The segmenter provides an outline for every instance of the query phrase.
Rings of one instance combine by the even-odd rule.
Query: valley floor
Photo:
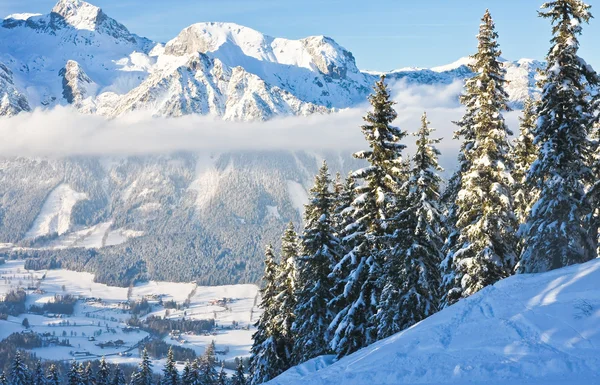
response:
[[[206,287],[198,286],[194,283],[148,282],[129,288],[113,287],[93,282],[93,274],[63,270],[29,271],[24,269],[24,261],[9,261],[0,266],[0,297],[17,287],[28,288],[26,307],[43,304],[53,300],[55,295],[70,294],[79,297],[72,316],[23,314],[0,321],[0,341],[14,333],[37,333],[48,338],[68,339],[72,346],[60,346],[56,344],[32,350],[39,358],[57,360],[90,360],[105,356],[108,362],[119,363],[139,363],[139,345],[148,339],[149,333],[136,328],[128,329],[126,322],[132,316],[127,305],[128,299],[135,300],[147,299],[152,306],[152,311],[141,319],[154,315],[171,319],[204,320],[215,319],[216,327],[212,332],[199,335],[183,333],[175,338],[163,337],[166,343],[192,349],[199,355],[203,353],[207,345],[215,341],[217,351],[221,352],[217,359],[228,361],[249,355],[254,330],[252,326],[260,314],[257,305],[258,287],[254,285],[237,285]],[[181,310],[171,309],[167,311],[158,299],[163,303],[171,301],[181,304],[189,298],[190,306]],[[101,348],[98,344],[123,340],[122,346]],[[162,370],[164,360],[154,360],[154,370]],[[22,324],[24,318],[28,319],[31,329],[26,329]]]

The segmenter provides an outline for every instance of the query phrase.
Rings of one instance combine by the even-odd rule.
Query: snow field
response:
[[[343,384],[349,385],[376,384],[460,384],[483,385],[516,384],[591,385],[600,383],[600,261],[595,260],[585,264],[573,266],[543,274],[531,275],[517,275],[501,281],[400,333],[367,347],[328,366],[332,357],[321,357],[291,369],[268,384],[301,385]]]

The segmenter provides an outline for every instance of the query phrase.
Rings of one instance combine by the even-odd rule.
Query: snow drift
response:
[[[386,384],[545,384],[585,385],[600,384],[600,259],[587,263],[537,275],[517,275],[499,282],[427,319],[411,328],[363,349],[327,367],[330,357],[321,357],[291,369],[269,383],[273,385]]]

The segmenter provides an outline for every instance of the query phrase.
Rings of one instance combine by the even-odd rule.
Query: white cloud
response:
[[[370,106],[366,105],[324,116],[278,118],[267,122],[246,123],[225,121],[205,116],[189,116],[175,119],[153,118],[141,113],[135,113],[121,118],[110,120],[97,116],[83,115],[67,107],[59,107],[52,110],[38,110],[11,118],[0,118],[0,152],[3,156],[56,157],[85,155],[94,156],[115,155],[122,156],[194,151],[279,150],[337,150],[351,152],[365,148],[366,144],[360,130],[362,118]],[[441,162],[448,172],[453,170],[459,143],[451,138],[455,127],[452,122],[460,118],[463,112],[456,99],[462,86],[459,82],[444,86],[410,86],[400,81],[392,86],[392,94],[397,103],[398,118],[395,124],[411,133],[419,129],[422,112],[427,111],[429,119],[437,130],[434,135],[445,138],[439,147],[442,152]],[[515,130],[518,113],[514,112],[506,115],[509,125]],[[407,152],[411,154],[414,141],[412,136],[406,139],[409,146]]]

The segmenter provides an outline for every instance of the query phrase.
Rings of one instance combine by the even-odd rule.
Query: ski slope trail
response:
[[[411,328],[361,350],[330,365],[331,357],[320,357],[292,369],[268,383],[274,385],[319,385],[440,384],[498,385],[503,384],[585,385],[600,384],[600,259],[539,275],[517,275],[504,280],[438,313]]]

